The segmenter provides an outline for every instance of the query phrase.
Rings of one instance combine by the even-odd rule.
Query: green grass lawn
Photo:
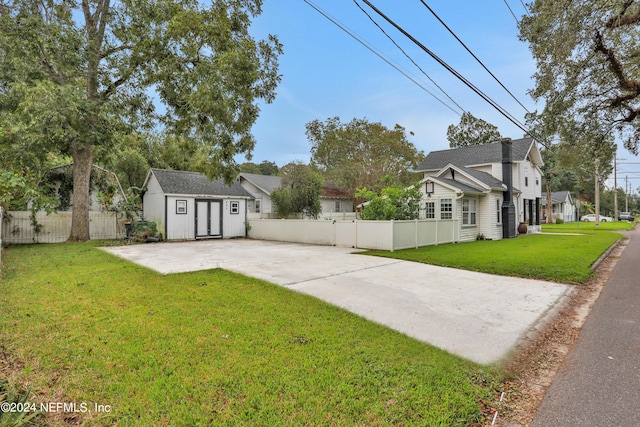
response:
[[[3,277],[0,283],[0,360],[1,375],[35,393],[41,402],[86,402],[91,409],[98,403],[111,411],[81,413],[83,425],[185,426],[228,425],[266,426],[339,425],[385,426],[390,425],[479,425],[487,420],[482,413],[482,402],[492,400],[499,375],[498,368],[479,366],[312,298],[260,280],[218,270],[162,276],[94,248],[95,243],[13,246],[3,250]],[[65,425],[60,417],[51,417],[45,423]]]
[[[594,274],[590,266],[622,235],[612,232],[589,229],[587,222],[579,229],[553,225],[553,231],[560,233],[589,233],[584,235],[542,234],[521,235],[516,238],[491,241],[479,241],[423,247],[392,252],[382,251],[369,251],[364,254],[381,256],[476,271],[510,276],[514,276],[577,284],[586,282]],[[549,230],[546,225],[542,231]]]
[[[596,227],[595,223],[591,222],[573,222],[561,224],[542,224],[542,232],[559,232],[582,233],[590,233],[596,231],[628,231],[633,229],[635,225],[635,222],[620,221],[614,222],[601,222],[599,226]]]

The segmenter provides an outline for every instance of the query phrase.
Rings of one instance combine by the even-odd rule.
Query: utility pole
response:
[[[628,212],[628,176],[629,175],[625,176],[625,211]]]
[[[615,222],[618,218],[618,209],[617,178],[617,156],[614,155],[614,220]]]
[[[595,184],[595,225],[597,228],[600,224],[600,205],[599,182],[599,160],[597,157],[595,160],[595,180],[594,178]]]

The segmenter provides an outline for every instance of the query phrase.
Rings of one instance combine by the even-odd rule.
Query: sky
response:
[[[261,105],[261,113],[252,130],[257,142],[253,155],[252,162],[273,161],[280,166],[292,161],[309,162],[311,145],[305,134],[305,125],[313,120],[323,121],[338,116],[344,124],[355,118],[363,118],[393,128],[397,123],[405,128],[410,142],[426,153],[449,148],[446,133],[448,125],[458,124],[462,113],[387,37],[358,7],[353,0],[308,0],[326,13],[448,105],[443,104],[322,15],[303,0],[264,0],[262,15],[254,19],[251,31],[255,38],[265,38],[267,34],[277,35],[285,52],[280,58],[281,80],[274,103]],[[519,41],[517,22],[526,11],[522,0],[431,0],[425,2],[529,111],[540,109],[527,93],[532,88],[535,63],[525,42]],[[482,67],[428,10],[421,0],[369,0],[377,7],[521,122],[527,112]],[[464,110],[497,126],[503,137],[522,138],[523,132],[360,0],[360,4],[409,56]]]

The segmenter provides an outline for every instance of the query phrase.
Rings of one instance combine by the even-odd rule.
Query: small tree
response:
[[[399,185],[392,185],[381,190],[379,195],[373,191],[366,188],[362,188],[357,191],[356,196],[367,200],[360,217],[364,220],[409,220],[418,219],[419,213],[419,205],[422,195],[415,185],[407,188]]]
[[[276,211],[280,216],[285,217],[294,214],[302,214],[309,217],[317,218],[321,211],[321,206],[319,198],[323,185],[323,180],[319,173],[313,171],[308,165],[300,164],[291,164],[284,168],[288,173],[283,179],[282,186],[274,191],[271,195]]]

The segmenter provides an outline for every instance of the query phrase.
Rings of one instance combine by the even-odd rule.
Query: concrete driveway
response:
[[[498,362],[541,322],[553,315],[571,291],[571,287],[563,284],[493,275],[383,258],[353,254],[353,249],[346,248],[251,240],[209,240],[203,241],[109,247],[104,250],[165,274],[220,268],[265,280],[313,296],[455,354],[479,363],[486,364]]]

